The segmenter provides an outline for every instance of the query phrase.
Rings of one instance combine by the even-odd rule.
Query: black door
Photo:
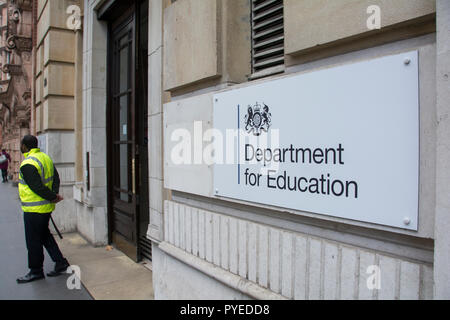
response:
[[[108,79],[108,205],[110,241],[122,251],[135,261],[141,260],[141,251],[147,252],[148,244],[143,241],[145,237],[143,225],[148,225],[148,194],[147,127],[146,123],[147,111],[147,76],[143,77],[147,72],[147,66],[142,55],[147,55],[147,31],[143,32],[142,23],[148,15],[147,1],[130,2],[130,7],[123,11],[121,16],[110,22],[109,30]]]

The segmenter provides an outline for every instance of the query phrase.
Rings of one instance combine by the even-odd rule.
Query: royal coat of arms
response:
[[[248,133],[252,133],[256,136],[260,135],[262,131],[267,132],[271,124],[271,114],[267,105],[263,103],[263,106],[257,103],[253,106],[249,105],[247,110],[247,114],[244,119],[245,125],[245,129]]]

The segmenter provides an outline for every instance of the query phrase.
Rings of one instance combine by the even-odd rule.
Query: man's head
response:
[[[32,135],[28,135],[24,136],[21,142],[21,152],[24,153],[29,152],[31,149],[39,147],[38,146],[38,141],[36,137]]]

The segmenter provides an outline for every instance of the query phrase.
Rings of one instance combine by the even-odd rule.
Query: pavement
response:
[[[152,273],[144,263],[135,263],[121,252],[113,247],[93,247],[77,233],[63,234],[62,240],[55,236],[61,250],[72,266],[79,266],[81,285],[76,287],[77,281],[73,274],[66,274],[53,278],[47,277],[43,280],[18,285],[15,278],[25,275],[28,271],[27,264],[27,252],[24,233],[23,216],[20,206],[17,188],[10,183],[0,183],[0,300],[132,300],[154,300],[152,277]],[[54,265],[44,248],[45,255],[44,266],[44,273],[52,270]]]
[[[60,249],[72,265],[76,265],[80,267],[80,277],[83,284],[95,300],[153,300],[154,296],[152,278],[152,273],[144,263],[136,263],[114,247],[109,246],[103,247],[93,247],[77,233],[71,233],[69,234],[63,234],[63,240],[57,239]]]

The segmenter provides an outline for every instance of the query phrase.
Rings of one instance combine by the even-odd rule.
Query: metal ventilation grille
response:
[[[152,261],[152,252],[151,241],[146,238],[144,235],[140,237],[139,241],[139,245],[141,256],[141,258],[145,258],[151,261]]]
[[[253,73],[284,64],[284,30],[283,7],[283,0],[252,0],[252,68]]]

